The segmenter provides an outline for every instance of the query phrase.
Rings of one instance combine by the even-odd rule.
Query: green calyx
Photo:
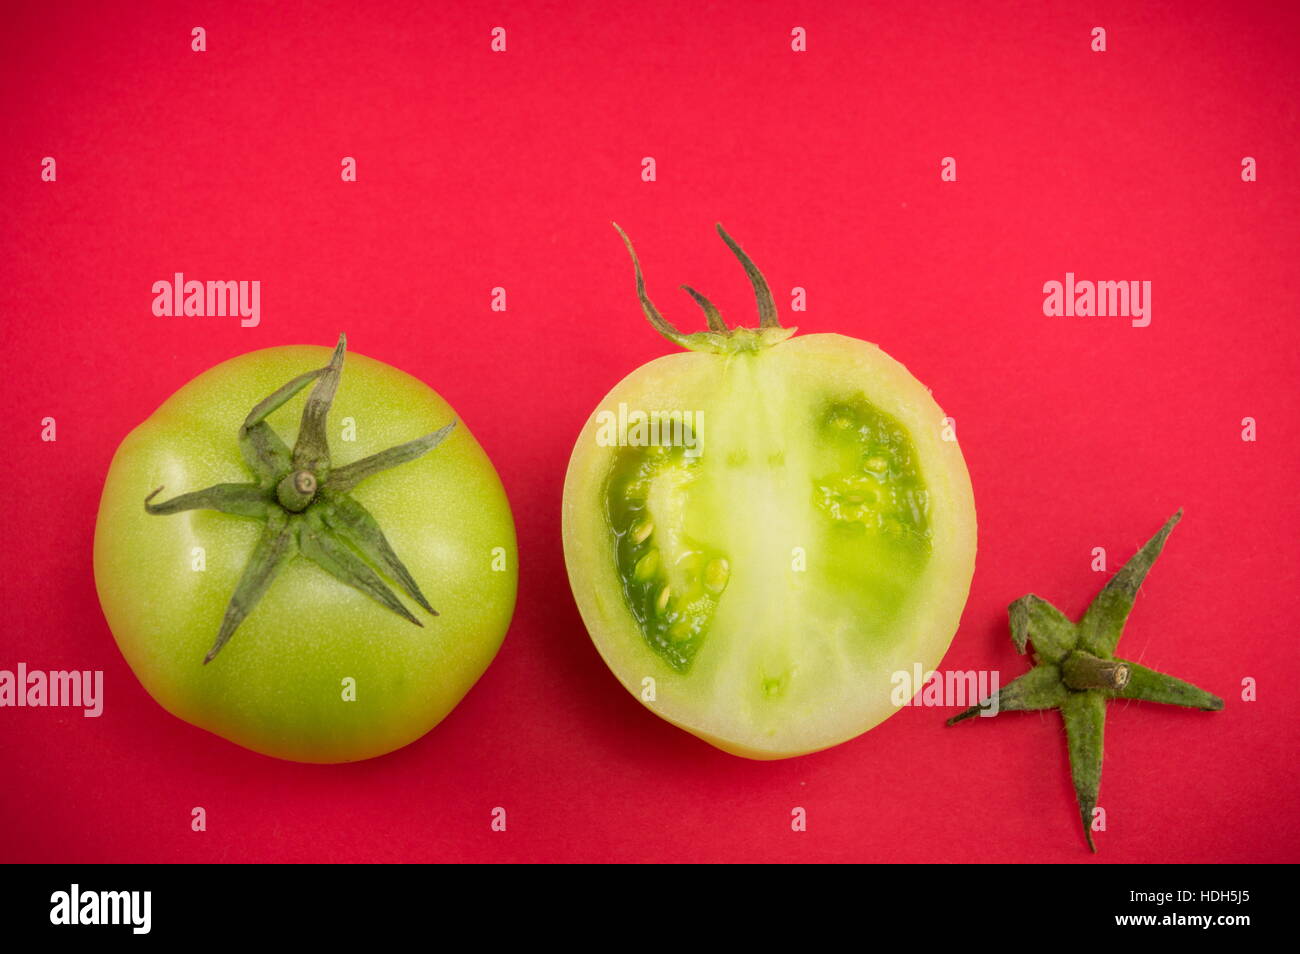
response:
[[[220,484],[154,505],[151,500],[164,489],[160,486],[144,500],[149,514],[163,515],[201,508],[260,520],[266,525],[230,600],[215,641],[203,662],[211,662],[270,586],[279,570],[297,553],[342,582],[357,589],[417,626],[422,625],[378,574],[380,570],[430,615],[437,615],[389,543],[374,517],[349,492],[367,477],[415,459],[437,446],[455,426],[455,420],[433,433],[340,467],[332,468],[325,423],[340,380],[347,342],[342,334],[327,367],[301,374],[255,405],[237,433],[241,454],[256,480],[252,482]],[[291,451],[268,424],[266,418],[311,384],[295,445]]]
[[[1215,711],[1223,709],[1224,700],[1179,679],[1115,657],[1115,649],[1139,589],[1175,524],[1182,518],[1181,508],[1107,583],[1078,623],[1072,622],[1048,602],[1030,593],[1009,606],[1011,638],[1018,652],[1024,654],[1028,641],[1034,644],[1035,668],[1000,689],[996,702],[997,712],[1060,709],[1065,723],[1072,778],[1088,846],[1096,852],[1091,826],[1100,786],[1106,702],[1115,699],[1134,699]],[[994,704],[990,698],[946,721],[949,726],[977,715]]]
[[[754,289],[760,318],[758,328],[728,327],[717,308],[704,296],[689,286],[681,286],[704,310],[709,330],[705,332],[683,333],[665,319],[648,297],[642,272],[630,239],[617,223],[611,223],[622,238],[631,256],[635,269],[637,293],[647,319],[663,337],[689,350],[722,354],[733,354],[758,351],[786,340],[796,333],[797,328],[783,328],[779,322],[772,293],[763,275],[743,250],[726,232],[720,224],[715,225],[719,234],[741,263]]]

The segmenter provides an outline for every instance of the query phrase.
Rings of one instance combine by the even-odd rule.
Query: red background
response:
[[[1082,842],[1058,714],[1021,714],[944,729],[945,710],[913,708],[833,751],[770,764],[734,759],[657,719],[619,688],[588,640],[567,588],[560,543],[560,488],[573,439],[586,416],[616,380],[669,348],[639,316],[628,258],[608,221],[615,218],[636,240],[657,303],[692,329],[700,313],[674,286],[689,281],[734,318],[754,319],[750,288],[711,226],[720,219],[756,259],[784,303],[795,284],[810,290],[800,328],[866,337],[904,362],[955,418],[977,497],[981,545],[971,597],[944,668],[1025,669],[1009,642],[1005,605],[1031,590],[1078,615],[1106,579],[1088,566],[1096,545],[1118,566],[1180,505],[1187,511],[1139,598],[1119,652],[1224,695],[1218,715],[1139,703],[1110,706],[1101,802],[1110,814],[1098,861],[1300,861],[1298,729],[1297,402],[1297,9],[1294,4],[748,3],[707,4],[340,5],[247,3],[12,4],[0,42],[4,246],[0,266],[7,446],[0,667],[104,669],[107,708],[99,720],[61,709],[0,709],[0,859],[22,861],[451,860],[695,860],[1092,861]],[[286,343],[331,344],[344,329],[353,348],[424,378],[454,405],[493,458],[515,508],[522,566],[519,606],[500,657],[456,711],[426,738],[386,758],[340,767],[297,765],[255,755],[166,715],[131,676],[99,612],[91,570],[92,529],[103,477],[119,440],[192,375],[239,352]],[[151,285],[179,270],[196,279],[261,279],[263,320],[154,318]],[[1153,320],[1044,317],[1042,285],[1065,275],[1153,282]],[[508,28],[509,53],[489,52],[489,30]],[[359,182],[340,182],[340,157],[357,157]],[[808,53],[789,51],[791,27],[808,28]],[[508,288],[509,312],[489,311],[492,286]],[[941,157],[957,157],[959,181],[939,181]],[[509,831],[489,832],[489,811],[507,807]],[[1241,157],[1258,158],[1259,182],[1241,182]],[[1090,52],[1089,31],[1105,26],[1109,51]],[[658,182],[640,181],[642,156],[658,159]],[[808,832],[789,830],[794,805],[808,809]],[[208,52],[189,50],[193,26],[207,28]],[[1259,680],[1258,702],[1240,701],[1242,678]],[[44,416],[58,419],[58,442],[39,440]],[[1242,417],[1258,419],[1258,442],[1240,440]],[[207,808],[208,831],[189,830],[194,805]],[[58,160],[57,183],[38,177],[45,155]]]

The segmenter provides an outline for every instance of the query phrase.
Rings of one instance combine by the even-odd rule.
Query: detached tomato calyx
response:
[[[374,517],[348,493],[365,478],[415,459],[437,446],[455,428],[455,420],[437,431],[337,468],[332,468],[325,423],[338,388],[346,347],[346,336],[341,334],[328,366],[298,376],[255,405],[239,429],[238,442],[243,459],[256,478],[256,482],[220,484],[157,504],[150,502],[165,488],[159,487],[145,498],[145,511],[156,516],[204,508],[260,520],[267,524],[231,597],[214,644],[203,661],[211,662],[271,585],[277,573],[295,553],[302,555],[342,582],[357,589],[417,626],[423,626],[375,571],[381,570],[427,613],[438,616],[392,548]],[[303,411],[298,436],[292,453],[265,419],[314,381]]]
[[[1090,828],[1100,786],[1106,702],[1113,699],[1135,699],[1213,711],[1223,710],[1224,700],[1189,683],[1113,656],[1139,589],[1175,524],[1182,518],[1181,508],[1108,582],[1077,624],[1040,597],[1029,593],[1009,606],[1011,637],[1018,653],[1025,654],[1027,642],[1033,641],[1035,668],[1000,689],[997,699],[997,712],[1060,709],[1065,723],[1072,778],[1088,846],[1096,851]],[[946,721],[950,726],[979,714],[990,705],[990,698]]]
[[[704,310],[709,332],[683,333],[665,319],[648,297],[642,272],[630,239],[617,223],[611,223],[623,239],[634,264],[638,296],[647,319],[664,338],[689,350],[721,354],[731,354],[759,351],[787,340],[797,332],[797,328],[783,328],[778,320],[773,296],[763,275],[744,251],[727,233],[720,224],[716,224],[717,231],[742,264],[755,292],[760,319],[758,328],[729,327],[711,301],[690,286],[680,285]]]

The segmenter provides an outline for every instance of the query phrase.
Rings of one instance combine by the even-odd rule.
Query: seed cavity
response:
[[[685,493],[702,466],[700,457],[686,458],[682,445],[620,448],[605,486],[606,512],[612,532],[614,554],[625,601],[649,647],[677,672],[686,672],[703,644],[729,577],[730,567],[725,555],[686,533],[680,512],[653,513],[652,501],[659,499],[655,481],[671,481],[674,494]]]
[[[845,531],[872,534],[889,542],[909,541],[929,552],[928,497],[909,433],[895,418],[875,407],[861,395],[850,400],[831,403],[822,414],[825,434],[843,467],[814,480],[813,504]]]

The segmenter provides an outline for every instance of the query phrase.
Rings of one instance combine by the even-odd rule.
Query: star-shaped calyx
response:
[[[1096,852],[1090,826],[1100,786],[1106,702],[1112,699],[1135,699],[1207,710],[1222,710],[1223,700],[1186,682],[1114,656],[1115,649],[1140,586],[1182,514],[1181,508],[1106,584],[1078,623],[1072,622],[1048,602],[1030,593],[1009,606],[1011,638],[1018,652],[1024,654],[1027,642],[1032,641],[1036,667],[1002,688],[997,696],[997,712],[1060,709],[1065,723],[1073,782],[1088,846]],[[948,720],[949,726],[979,714],[993,700],[987,700]]]
[[[278,571],[298,553],[341,581],[357,589],[417,626],[423,626],[379,576],[381,570],[430,615],[437,615],[367,509],[349,494],[365,478],[418,458],[439,444],[455,426],[455,420],[435,432],[337,468],[332,468],[325,423],[340,380],[346,346],[346,336],[341,335],[328,366],[299,375],[254,406],[237,432],[241,455],[254,476],[255,482],[219,484],[156,504],[151,501],[163,488],[159,487],[145,499],[145,510],[158,515],[203,508],[262,521],[265,526],[230,600],[215,641],[203,662],[211,662],[271,585]],[[267,417],[312,383],[302,415],[298,436],[291,452],[267,422]]]

